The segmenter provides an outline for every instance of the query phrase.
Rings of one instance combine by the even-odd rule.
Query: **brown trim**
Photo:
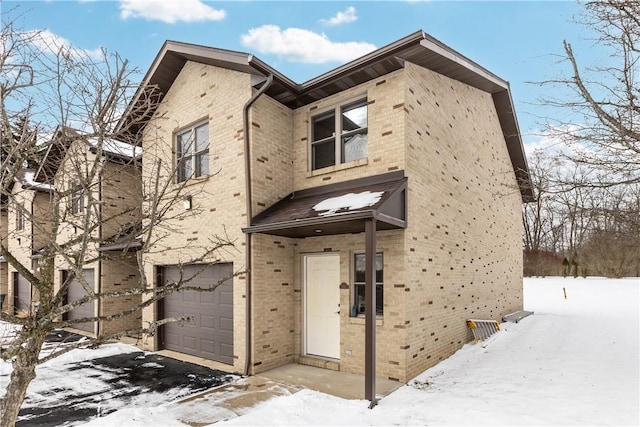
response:
[[[252,219],[252,225],[242,229],[245,234],[262,233],[297,238],[305,237],[363,232],[365,221],[371,219],[379,220],[378,229],[394,229],[407,227],[407,178],[404,178],[404,170],[311,188],[292,193],[267,209]],[[378,204],[369,208],[323,216],[311,211],[311,205],[320,201],[319,197],[332,197],[332,194],[339,195],[348,191],[365,191],[370,189],[374,191],[382,191],[386,193]]]
[[[376,266],[375,262],[376,254],[376,220],[372,219],[365,222],[365,331],[365,399],[369,400],[370,404],[369,408],[373,408],[377,404],[376,395],[376,280]]]

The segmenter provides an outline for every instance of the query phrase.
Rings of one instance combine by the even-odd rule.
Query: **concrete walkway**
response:
[[[253,407],[272,398],[293,394],[303,389],[310,389],[347,399],[364,399],[364,376],[303,365],[289,364],[220,387],[188,398],[178,403],[186,409],[179,412],[186,414],[180,420],[192,426],[197,427],[236,417],[245,414]],[[378,379],[376,383],[377,398],[382,398],[403,385],[394,381]]]

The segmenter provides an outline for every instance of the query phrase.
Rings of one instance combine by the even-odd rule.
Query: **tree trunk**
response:
[[[22,347],[16,356],[12,364],[13,368],[5,396],[0,403],[0,427],[11,427],[15,426],[16,420],[30,382],[36,377],[35,370],[38,363],[39,354],[47,334],[40,331],[32,331],[31,336],[27,341],[27,345]],[[26,330],[21,333],[29,333]]]

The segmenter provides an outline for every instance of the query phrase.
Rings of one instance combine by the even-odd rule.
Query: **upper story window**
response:
[[[176,160],[177,182],[182,182],[193,177],[197,177],[204,176],[209,174],[209,134],[208,123],[200,123],[177,134],[176,141]]]
[[[71,214],[77,214],[81,213],[84,209],[84,193],[82,188],[78,182],[74,182],[72,189],[70,204],[70,210]]]
[[[368,153],[367,134],[368,128],[367,105],[367,98],[355,102],[339,105],[332,110],[321,113],[311,118],[311,169],[314,170],[342,163],[346,163],[367,157]]]
[[[16,212],[16,229],[19,230],[23,230],[25,226],[25,215],[23,211],[23,207],[19,206]]]
[[[352,314],[357,316],[365,313],[365,284],[366,256],[363,252],[354,254],[353,270],[353,277],[354,281],[353,288],[353,303]],[[382,252],[377,252],[375,259],[376,275],[375,275],[376,299],[376,315],[383,315],[384,298],[383,271],[384,265]]]

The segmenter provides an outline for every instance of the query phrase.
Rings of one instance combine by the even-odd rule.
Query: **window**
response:
[[[204,176],[209,174],[209,138],[208,123],[204,123],[190,128],[178,134],[176,142],[177,182],[181,182],[194,177]]]
[[[365,310],[365,265],[366,261],[364,253],[354,254],[354,272],[353,276],[354,280],[353,295],[354,297],[352,309],[352,315],[356,315],[364,314]],[[376,282],[376,315],[383,315],[383,254],[379,252],[375,256],[376,274],[375,280]]]
[[[25,225],[25,218],[22,205],[21,207],[20,205],[16,211],[16,229],[19,230],[23,230]]]
[[[367,138],[368,123],[367,114],[367,102],[366,98],[355,102],[343,105],[339,105],[333,110],[319,114],[311,119],[311,169],[315,170],[341,163],[349,162],[368,157]]]
[[[71,197],[70,210],[72,214],[76,214],[81,213],[84,209],[84,195],[82,187],[80,186],[78,182],[74,182],[72,189]]]

